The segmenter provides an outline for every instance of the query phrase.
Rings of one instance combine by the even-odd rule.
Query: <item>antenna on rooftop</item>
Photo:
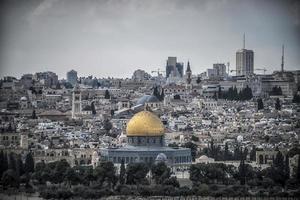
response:
[[[281,71],[284,72],[284,45],[282,45],[282,60],[281,67]]]

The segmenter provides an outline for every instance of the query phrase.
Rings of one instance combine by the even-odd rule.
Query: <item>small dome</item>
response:
[[[139,99],[136,104],[137,105],[141,105],[139,104],[145,105],[145,103],[159,102],[158,98],[156,96],[152,95],[145,95]]]
[[[166,162],[167,160],[167,156],[163,153],[159,153],[156,158],[155,161],[160,162]]]
[[[27,101],[27,98],[24,96],[20,98],[20,101]]]
[[[141,111],[133,116],[129,121],[126,128],[127,136],[160,136],[164,135],[164,126],[161,121],[156,115],[151,112],[147,111]]]
[[[207,160],[209,158],[205,155],[203,155],[199,157],[199,160]]]

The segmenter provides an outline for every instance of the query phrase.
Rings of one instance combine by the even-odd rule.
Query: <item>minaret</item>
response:
[[[281,72],[284,72],[284,45],[282,45],[282,59],[281,68]]]
[[[82,109],[81,98],[81,93],[80,89],[78,85],[76,85],[73,90],[72,97],[72,118],[76,118],[77,116],[81,114]]]
[[[191,84],[191,80],[192,72],[190,68],[190,64],[188,60],[186,72],[186,78],[187,84]]]
[[[189,60],[187,64],[186,75],[186,91],[187,89],[189,93],[192,88],[191,82],[192,80],[192,72],[191,70]]]

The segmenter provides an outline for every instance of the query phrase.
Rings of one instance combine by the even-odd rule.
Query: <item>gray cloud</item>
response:
[[[189,59],[192,64],[192,69],[195,73],[199,73],[212,66],[214,62],[230,62],[233,68],[235,64],[235,51],[242,46],[242,35],[245,31],[247,38],[247,48],[255,50],[255,63],[256,67],[267,66],[269,72],[280,67],[280,47],[282,43],[286,43],[286,66],[291,69],[300,69],[300,59],[298,55],[300,49],[299,34],[299,3],[292,1],[269,0],[265,1],[256,0],[252,1],[224,0],[220,1],[214,0],[189,1],[179,0],[154,0],[150,1],[132,0],[83,1],[59,0],[48,0],[44,1],[34,0],[29,1],[21,0],[3,1],[1,7],[0,58],[0,76],[11,75],[19,76],[24,73],[32,73],[36,71],[51,70],[57,72],[60,77],[64,77],[67,70],[73,68],[78,71],[80,75],[87,75],[92,74],[98,77],[109,76],[128,77],[135,69],[142,68],[150,72],[153,68],[164,67],[167,56],[173,55],[185,62]]]

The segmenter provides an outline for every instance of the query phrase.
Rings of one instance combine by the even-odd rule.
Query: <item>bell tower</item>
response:
[[[192,88],[192,83],[191,85],[192,77],[192,72],[191,70],[189,60],[187,64],[186,75],[186,89],[190,91]]]
[[[80,89],[78,85],[76,85],[73,90],[72,97],[72,118],[76,118],[81,114],[82,110],[81,97],[81,93]]]

